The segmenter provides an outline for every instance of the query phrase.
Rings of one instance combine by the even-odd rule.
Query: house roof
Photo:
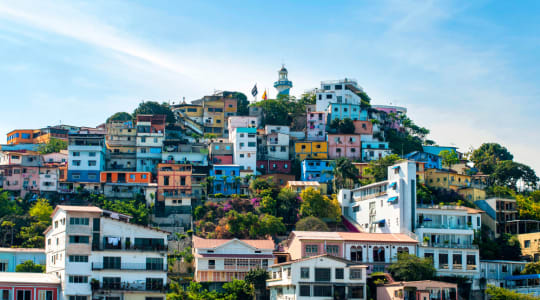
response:
[[[269,249],[273,250],[275,246],[273,240],[269,239],[259,240],[237,239],[205,239],[197,236],[193,236],[193,248],[217,248],[222,246],[228,243],[236,240],[258,249]]]
[[[320,183],[316,181],[288,181],[287,185],[292,186],[320,186]]]
[[[344,240],[349,241],[375,242],[383,242],[406,243],[412,243],[416,244],[419,242],[405,234],[399,233],[376,233],[354,232],[337,232]]]
[[[59,209],[61,209],[68,212],[81,212],[98,213],[102,213],[102,211],[99,207],[93,206],[81,206],[61,205],[57,205],[53,212],[50,216],[54,216]]]
[[[455,283],[451,283],[439,281],[428,280],[425,280],[421,281],[403,281],[385,284],[384,283],[384,287],[391,286],[417,287],[417,289],[424,290],[431,287],[448,288],[456,288],[457,290],[457,284]]]
[[[6,272],[0,272],[0,283],[14,283],[37,284],[55,284],[60,285],[61,281],[55,275],[42,273],[28,273]]]
[[[45,249],[41,248],[15,248],[1,247],[0,250],[0,252],[4,253],[15,252],[34,253],[40,253],[45,254]]]
[[[310,260],[319,258],[324,257],[338,261],[342,262],[348,265],[349,266],[355,266],[360,267],[367,268],[367,266],[360,263],[356,263],[342,258],[333,256],[328,254],[320,254],[322,255],[313,256],[299,259],[281,263],[272,265],[271,267],[273,267],[287,265],[299,262]]]
[[[341,240],[342,238],[339,234],[338,232],[334,232],[312,231],[292,231],[290,236],[294,235],[299,239],[323,239],[327,240],[331,239],[336,240]]]

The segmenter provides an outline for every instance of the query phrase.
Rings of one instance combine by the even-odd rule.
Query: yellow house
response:
[[[532,261],[540,261],[540,232],[533,233],[519,234],[518,233],[517,237],[520,243],[522,255],[526,257]]]
[[[316,181],[288,181],[286,187],[287,188],[299,194],[305,190],[306,189],[311,187],[312,188],[321,192],[321,194],[326,195],[327,193],[327,184],[325,183],[320,183]]]
[[[184,114],[193,119],[201,119],[203,116],[203,107],[200,105],[189,104],[183,103],[184,104],[177,105],[175,106],[174,111],[178,111],[183,113]]]
[[[220,137],[223,133],[223,130],[226,125],[225,123],[224,110],[224,102],[222,98],[217,100],[205,101],[203,103],[203,117],[204,133],[213,133]]]
[[[472,177],[468,175],[463,174],[459,174],[453,171],[449,171],[434,169],[426,169],[424,173],[425,175],[425,184],[430,187],[457,190],[461,188],[465,188],[470,187],[472,181]]]
[[[297,159],[301,161],[305,159],[328,159],[328,143],[325,141],[302,141],[295,143],[295,155]]]
[[[462,188],[457,191],[459,195],[463,196],[465,200],[473,202],[473,201],[482,200],[486,199],[486,192],[482,189],[477,188],[473,187],[465,187],[467,188]]]

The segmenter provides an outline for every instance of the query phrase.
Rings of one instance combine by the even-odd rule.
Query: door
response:
[[[345,286],[334,286],[334,300],[345,300],[346,298],[346,290]]]
[[[15,300],[30,300],[32,299],[31,294],[32,291],[30,290],[17,290],[16,296],[17,296]]]

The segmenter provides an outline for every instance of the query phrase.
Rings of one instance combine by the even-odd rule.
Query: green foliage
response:
[[[385,128],[385,137],[389,143],[389,147],[393,153],[402,154],[410,153],[414,151],[423,151],[422,145],[423,141],[420,137],[412,135],[407,132],[400,132],[395,129],[391,128]]]
[[[343,188],[347,188],[349,189],[353,188],[355,183],[356,183],[359,176],[359,170],[353,165],[351,160],[342,157],[337,159],[332,162],[332,171],[334,187],[336,191]]]
[[[486,292],[491,300],[536,300],[540,299],[540,297],[536,297],[532,295],[525,294],[519,293],[503,288],[494,286],[495,285],[488,285]]]
[[[236,98],[237,100],[237,115],[240,116],[245,116],[249,115],[249,102],[245,94],[244,94],[240,92],[233,92],[232,94],[232,98]]]
[[[34,203],[34,205],[30,208],[29,213],[30,216],[35,218],[39,221],[47,223],[51,223],[51,215],[53,211],[52,207],[49,203],[47,199],[41,198]]]
[[[506,186],[505,186],[494,185],[490,186],[485,189],[487,196],[503,197],[507,197],[511,198],[515,197],[515,191],[510,188]]]
[[[290,225],[294,224],[297,220],[298,213],[300,204],[299,198],[295,192],[289,189],[285,188],[281,189],[276,197],[277,201],[277,216],[283,216],[283,220],[286,225]]]
[[[55,153],[60,152],[60,150],[66,150],[67,148],[67,141],[62,140],[57,138],[50,138],[50,140],[45,144],[40,144],[37,149],[37,150],[40,154],[44,154]]]
[[[345,134],[353,134],[355,130],[354,124],[352,119],[348,118],[343,118],[345,119],[335,119],[330,122],[330,127],[332,130],[333,128],[336,133]]]
[[[268,292],[266,288],[266,280],[270,278],[268,273],[267,271],[263,269],[258,268],[256,269],[251,269],[246,275],[244,280],[254,288],[254,291],[256,295],[260,295],[259,297],[264,299]]]
[[[398,254],[398,261],[388,267],[388,271],[392,274],[393,278],[398,281],[408,281],[429,280],[434,278],[436,271],[430,259],[420,258],[414,255],[405,253],[400,253],[402,254]]]
[[[106,121],[108,123],[112,121],[131,121],[132,119],[132,115],[126,112],[117,112],[108,118]]]
[[[527,219],[540,220],[540,191],[537,190],[531,193],[528,196],[524,195],[517,195],[515,196],[517,203],[519,214],[521,219]]]
[[[93,203],[103,209],[129,215],[133,217],[130,222],[135,224],[144,225],[148,225],[151,212],[150,208],[146,206],[144,200],[137,199],[125,200],[110,200],[102,199],[102,203]]]
[[[494,239],[492,238],[488,228],[482,225],[480,233],[480,236],[478,240],[478,244],[480,253],[480,258],[484,260],[520,260],[521,256],[521,249],[519,241],[516,237],[509,234],[501,234],[498,238]]]
[[[292,120],[289,114],[289,109],[290,101],[284,100],[276,100],[270,99],[262,101],[252,104],[263,109],[263,114],[262,125],[290,125]]]
[[[448,150],[444,150],[440,152],[439,155],[442,159],[442,164],[448,167],[449,168],[451,168],[451,166],[458,163],[460,161],[456,152],[452,150],[453,151]]]
[[[387,176],[388,168],[393,165],[400,160],[399,156],[395,154],[391,154],[378,160],[370,161],[369,166],[365,171],[367,175],[372,176],[376,182],[387,180]]]
[[[427,185],[423,184],[417,182],[417,202],[422,204],[426,204],[431,203],[432,200],[433,202],[433,193],[429,187]]]
[[[227,295],[227,299],[251,299],[254,294],[254,290],[252,286],[245,281],[241,280],[233,279],[233,281],[227,282],[222,286],[225,291],[225,295]]]
[[[298,221],[295,226],[297,231],[321,231],[326,232],[330,231],[326,223],[320,219],[314,216],[309,216],[304,218],[303,218]]]
[[[540,262],[531,262],[526,264],[524,269],[522,270],[521,274],[527,275],[528,274],[540,274]]]
[[[500,185],[507,186],[515,190],[517,186],[517,183],[520,179],[527,187],[536,187],[538,183],[539,179],[533,169],[526,165],[509,160],[500,161],[495,167],[491,175],[496,185]]]
[[[162,115],[166,115],[166,123],[171,124],[175,124],[175,116],[170,107],[167,103],[160,104],[154,101],[144,101],[139,104],[139,107],[134,110],[133,115],[135,117],[139,114]]]
[[[406,116],[402,116],[402,123],[405,128],[407,128],[412,135],[421,139],[421,140],[425,140],[425,138],[430,132],[429,130],[423,127],[421,127],[417,125],[410,119]]]
[[[35,273],[45,273],[45,265],[35,264],[32,260],[28,260],[16,266],[15,270],[16,272]]]
[[[300,208],[300,214],[302,217],[315,216],[321,218],[326,218],[332,221],[340,222],[341,218],[341,208],[337,200],[333,195],[332,199],[325,195],[322,195],[320,191],[310,187],[301,192],[301,196],[302,202]]]
[[[472,152],[470,159],[474,164],[475,167],[485,174],[489,175],[493,173],[495,169],[499,162],[509,160],[513,160],[513,155],[504,147],[497,143],[484,143],[477,149]]]
[[[22,244],[23,247],[34,248],[41,248],[45,247],[43,233],[51,223],[51,215],[53,210],[51,206],[46,199],[38,199],[31,207],[28,213],[32,220],[30,224],[27,226],[22,227],[19,233],[19,238],[23,241]]]
[[[9,193],[10,192],[0,190],[0,218],[9,215],[19,215],[23,214],[23,211],[16,201],[10,198]]]

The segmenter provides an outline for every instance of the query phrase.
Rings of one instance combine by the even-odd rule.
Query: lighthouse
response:
[[[288,80],[288,72],[286,68],[282,64],[282,68],[278,71],[279,76],[279,80],[274,83],[274,87],[277,89],[278,93],[278,97],[282,95],[284,96],[288,96],[291,88],[292,88],[292,82]]]

